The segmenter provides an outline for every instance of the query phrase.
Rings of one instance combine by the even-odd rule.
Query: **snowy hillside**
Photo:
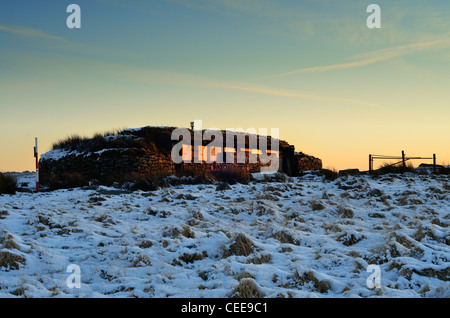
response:
[[[0,195],[0,297],[240,297],[450,297],[450,219],[450,180],[448,176],[384,176],[377,178],[362,176],[342,178],[329,182],[318,176],[311,175],[306,177],[290,178],[285,182],[255,182],[248,185],[237,184],[224,191],[217,191],[214,184],[173,186],[150,192],[117,193],[116,189],[100,187],[96,190],[63,190],[36,194]],[[66,282],[71,272],[65,272],[71,263],[80,267],[81,288],[69,288]],[[380,265],[380,288],[370,289],[367,285],[369,264]]]

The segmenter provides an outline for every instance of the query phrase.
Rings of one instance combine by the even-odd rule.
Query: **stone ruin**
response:
[[[42,155],[40,161],[40,178],[43,184],[49,183],[53,180],[61,180],[70,175],[80,175],[86,180],[96,179],[105,184],[111,184],[115,181],[121,182],[172,175],[181,176],[209,176],[224,173],[239,173],[248,174],[258,172],[268,164],[262,164],[258,157],[257,163],[250,163],[248,159],[249,150],[249,137],[245,138],[246,152],[246,158],[245,163],[240,163],[236,160],[232,163],[207,162],[195,163],[182,162],[177,164],[172,160],[171,153],[174,146],[180,140],[172,140],[172,132],[175,127],[145,127],[137,129],[128,129],[111,136],[97,136],[93,138],[80,140],[76,143],[68,143]],[[302,171],[322,169],[322,163],[320,159],[301,153],[295,152],[294,146],[290,145],[285,141],[279,140],[279,171],[289,176],[298,176]],[[271,149],[271,139],[267,138],[267,145],[268,153]],[[211,141],[202,141],[203,148],[208,145]],[[194,145],[194,134],[191,130],[192,145]],[[237,147],[236,139],[233,147]],[[223,135],[228,131],[222,131]]]

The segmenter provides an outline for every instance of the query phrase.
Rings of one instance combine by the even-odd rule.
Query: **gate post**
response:
[[[402,149],[402,162],[403,168],[406,168],[405,155],[404,151]]]
[[[436,154],[433,154],[433,172],[436,173]]]

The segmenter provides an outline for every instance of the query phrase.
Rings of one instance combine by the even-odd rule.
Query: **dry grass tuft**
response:
[[[140,248],[147,249],[145,248],[149,248],[153,246],[153,243],[152,242],[148,240],[145,240],[141,242],[137,245]]]
[[[145,267],[153,265],[151,263],[151,262],[150,258],[146,255],[138,255],[138,256],[134,258],[131,262],[131,267]]]
[[[3,248],[11,250],[15,249],[18,250],[19,248],[16,242],[14,241],[12,236],[8,234],[9,235],[4,236],[0,236],[0,244],[1,244]]]
[[[432,230],[421,225],[420,224],[414,236],[415,239],[420,242],[425,239],[430,239],[436,241],[436,242],[440,242],[440,238],[436,235],[435,234]]]
[[[247,260],[247,263],[251,264],[255,264],[257,265],[269,263],[272,259],[272,256],[269,254],[263,254],[259,256],[256,256]]]
[[[356,244],[366,238],[362,235],[358,237],[357,237],[353,234],[344,233],[337,238],[337,241],[341,242],[343,245],[347,246],[351,246],[355,244]]]
[[[339,207],[337,212],[340,217],[345,218],[353,218],[354,216],[354,212],[350,209],[348,209],[343,207]]]
[[[188,264],[189,264],[199,260],[201,260],[208,256],[206,251],[201,252],[203,253],[195,253],[191,254],[185,253],[177,259],[176,258],[173,262],[173,265],[182,266],[183,264],[179,262],[181,261],[185,263]]]
[[[380,174],[387,174],[391,173],[396,174],[401,174],[407,172],[415,172],[415,169],[412,163],[408,162],[407,162],[404,168],[401,163],[395,165],[391,163],[383,163],[381,167],[377,170],[373,173]]]
[[[9,215],[8,211],[4,210],[2,211],[0,211],[0,220],[3,219],[5,219],[7,215],[8,216]]]
[[[181,235],[182,235],[187,238],[195,238],[195,234],[194,233],[190,227],[186,225],[187,226],[184,226],[182,233],[181,231]]]
[[[312,200],[310,203],[310,205],[313,211],[319,211],[325,209],[325,207],[322,203],[315,200]]]
[[[239,282],[240,281],[244,279],[248,279],[249,278],[254,279],[255,277],[251,274],[245,271],[242,272],[237,275],[236,274],[236,278]]]
[[[293,275],[293,279],[295,283],[295,284],[300,285],[302,286],[306,284],[311,283],[318,292],[323,293],[327,293],[331,288],[330,284],[328,281],[324,280],[320,280],[316,277],[312,271],[308,271],[302,274],[300,274],[297,269]]]
[[[250,238],[248,238],[245,234],[241,233],[239,233],[234,239],[228,250],[224,249],[223,256],[224,258],[228,257],[232,255],[241,256],[247,256],[254,252],[254,245]]]
[[[0,194],[10,194],[14,195],[16,192],[18,187],[17,184],[17,180],[13,177],[7,174],[0,173]]]
[[[329,181],[333,181],[337,179],[339,176],[339,175],[338,171],[334,168],[329,168],[331,169],[324,169],[320,170],[319,175],[323,176],[325,180]]]
[[[296,245],[300,245],[300,242],[294,238],[291,234],[288,233],[283,231],[279,231],[272,235],[272,237],[279,241],[279,242],[284,244],[285,243]]]
[[[6,251],[2,251],[1,253],[0,251],[0,268],[4,268],[6,271],[13,270],[18,270],[21,264],[23,265],[25,262],[25,258],[19,255],[10,253],[11,252]]]
[[[9,249],[18,249],[18,247],[16,243],[14,242],[13,237],[9,232],[4,230],[5,231],[0,231],[0,245],[2,248]]]
[[[246,279],[241,279],[238,285],[232,292],[230,296],[232,298],[262,298],[265,296],[264,295],[258,286],[253,279],[249,278],[244,278]]]

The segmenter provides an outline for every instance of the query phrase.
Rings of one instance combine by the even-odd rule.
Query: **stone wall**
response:
[[[77,155],[69,155],[57,160],[41,160],[40,165],[40,176],[43,183],[53,178],[62,180],[69,174],[79,173],[87,180],[96,179],[103,182],[120,181],[126,181],[127,179],[155,175],[170,175],[175,173],[175,165],[169,155],[158,153],[152,153],[143,149],[115,149],[103,151],[99,155],[98,153]]]

